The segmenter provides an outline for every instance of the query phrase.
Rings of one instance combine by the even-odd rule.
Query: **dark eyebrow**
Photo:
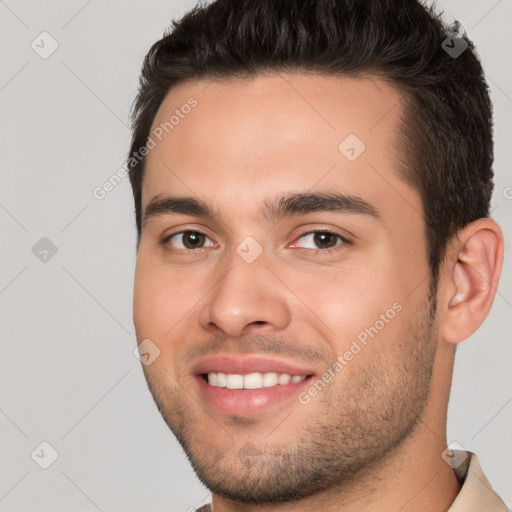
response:
[[[263,206],[259,213],[263,219],[269,222],[274,222],[288,216],[297,216],[315,212],[330,212],[366,215],[377,220],[381,220],[380,214],[374,206],[359,197],[337,193],[292,193],[276,198],[270,198],[263,201]],[[155,196],[146,207],[143,214],[143,225],[152,218],[168,214],[180,214],[204,217],[220,220],[218,214],[206,203],[200,199],[182,196]]]
[[[287,216],[296,216],[316,212],[326,212],[347,213],[365,215],[369,216],[377,220],[381,220],[381,216],[376,208],[366,201],[356,196],[347,195],[340,193],[320,193],[293,193],[277,198],[268,199],[264,201],[264,206],[262,209],[261,214],[264,219],[270,222],[276,221]]]

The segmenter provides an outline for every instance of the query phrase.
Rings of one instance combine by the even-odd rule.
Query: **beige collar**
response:
[[[472,452],[463,452],[462,450],[453,450],[455,455],[454,459],[457,459],[457,455],[462,458],[465,453],[469,455],[464,462],[454,469],[458,479],[462,483],[462,487],[457,497],[447,512],[510,512],[505,504],[496,493],[485,476],[478,460],[477,455]]]

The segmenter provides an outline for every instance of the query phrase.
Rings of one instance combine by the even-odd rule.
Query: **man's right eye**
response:
[[[207,235],[199,231],[188,230],[174,233],[166,237],[163,241],[165,246],[171,245],[172,248],[185,251],[190,250],[195,250],[204,248],[205,238],[211,241]],[[214,246],[216,245],[212,242],[210,246]]]

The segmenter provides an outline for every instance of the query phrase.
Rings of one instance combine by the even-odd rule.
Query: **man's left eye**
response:
[[[306,247],[302,246],[302,248],[309,248],[319,250],[327,250],[337,246],[346,244],[350,244],[350,241],[338,233],[333,232],[329,231],[313,231],[304,234],[299,237],[298,240],[302,239],[306,240],[310,243],[315,244],[320,247]],[[337,243],[339,239],[343,243]]]

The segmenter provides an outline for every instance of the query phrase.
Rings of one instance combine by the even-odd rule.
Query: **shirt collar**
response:
[[[461,490],[452,505],[447,512],[481,512],[485,510],[487,512],[510,512],[505,504],[497,494],[485,476],[479,462],[477,455],[472,452],[467,452],[460,450],[453,450],[454,454],[453,460],[463,460],[462,463],[453,468],[457,477],[462,484]]]

